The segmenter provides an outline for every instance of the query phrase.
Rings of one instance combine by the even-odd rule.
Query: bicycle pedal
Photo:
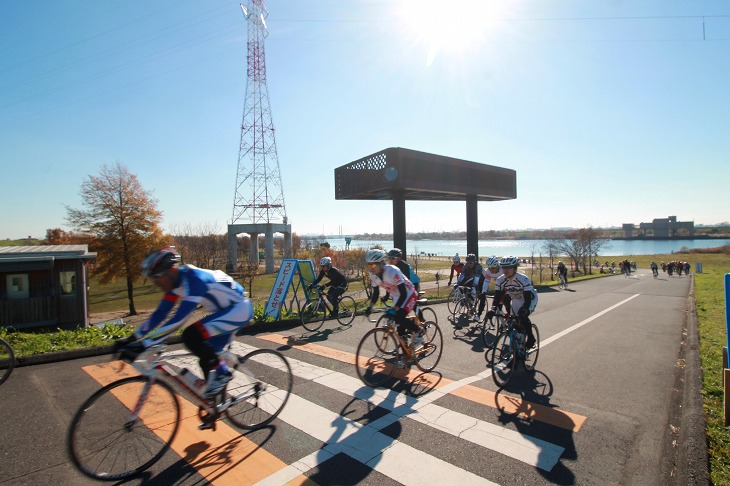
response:
[[[216,422],[204,422],[198,425],[199,430],[207,430],[212,429],[214,432],[216,429]]]

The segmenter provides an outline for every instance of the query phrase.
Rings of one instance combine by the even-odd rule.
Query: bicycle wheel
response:
[[[492,319],[485,319],[482,325],[482,336],[485,347],[494,348],[496,344],[499,333],[505,329],[505,318],[500,315],[495,315]]]
[[[355,314],[357,306],[354,299],[350,296],[344,296],[340,299],[339,306],[339,311],[337,319],[340,324],[344,326],[351,324],[354,319]]]
[[[438,319],[434,310],[430,307],[421,306],[420,308],[422,316],[423,316],[423,322],[429,321],[434,322],[438,324]]]
[[[226,391],[233,403],[226,409],[227,418],[236,426],[248,430],[258,429],[268,424],[278,416],[287,402],[293,386],[293,375],[287,359],[278,351],[266,349],[258,349],[239,358],[239,362],[235,367],[233,380],[227,384]]]
[[[421,371],[426,372],[432,371],[436,366],[440,360],[443,349],[443,339],[441,331],[437,324],[431,321],[427,321],[423,325],[426,331],[426,336],[420,347],[414,350],[414,361],[416,365]]]
[[[535,345],[529,350],[527,350],[526,355],[524,362],[524,366],[527,371],[534,372],[537,361],[539,356],[540,344],[540,338],[539,331],[536,325],[533,322],[532,327],[532,331],[535,338]]]
[[[321,327],[326,317],[327,310],[324,304],[319,300],[311,301],[306,304],[302,310],[300,318],[303,326],[306,330],[315,331]]]
[[[457,303],[461,298],[461,291],[457,289],[452,288],[448,296],[447,301],[447,306],[449,311],[453,316],[454,312],[454,308]]]
[[[13,350],[11,346],[4,340],[0,338],[0,385],[9,377],[13,370],[15,365],[15,358]]]
[[[103,387],[86,400],[75,414],[71,422],[67,438],[67,447],[73,464],[83,473],[95,479],[118,480],[138,474],[151,466],[167,451],[178,430],[180,417],[180,406],[176,395],[170,385],[162,381],[151,382],[147,377],[137,376],[122,379]]]
[[[380,386],[392,376],[399,364],[401,353],[397,340],[389,328],[378,327],[367,332],[360,341],[356,354],[356,369],[359,377],[365,385],[372,387]]]
[[[498,387],[503,387],[508,383],[515,369],[516,363],[516,358],[514,355],[514,348],[512,340],[512,334],[509,330],[502,333],[498,336],[494,350],[492,353],[491,362],[493,380]]]
[[[458,301],[454,303],[453,307],[452,312],[453,317],[457,317],[461,315],[465,312],[467,304],[467,302],[466,297],[462,296]]]

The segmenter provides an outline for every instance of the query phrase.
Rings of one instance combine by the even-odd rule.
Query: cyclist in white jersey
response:
[[[381,287],[393,297],[394,304],[389,311],[398,325],[398,333],[402,336],[409,331],[415,334],[419,333],[420,329],[412,320],[406,318],[408,314],[416,306],[417,294],[414,286],[396,266],[385,264],[388,255],[382,250],[372,249],[366,253],[365,259],[370,273],[370,280],[373,290],[370,303],[366,310],[366,314],[369,315],[379,296],[379,288]]]
[[[501,276],[503,273],[499,265],[499,258],[493,255],[487,259],[485,263],[486,267],[483,271],[484,274],[482,286],[480,290],[479,301],[479,307],[474,320],[478,321],[481,320],[481,314],[485,308],[487,292],[492,281],[496,282],[499,276]]]
[[[529,278],[525,274],[516,272],[519,265],[519,261],[514,255],[501,258],[500,263],[503,273],[496,281],[496,286],[492,309],[487,314],[487,318],[494,317],[497,309],[494,302],[498,303],[505,294],[511,296],[511,305],[512,315],[517,315],[520,319],[520,324],[527,336],[526,345],[527,349],[532,348],[535,344],[535,338],[532,331],[532,325],[528,316],[533,312],[537,304],[538,299],[536,291],[532,285]]]
[[[163,341],[184,325],[193,312],[201,305],[209,314],[185,328],[182,334],[185,345],[197,356],[207,384],[204,395],[211,396],[220,391],[231,378],[231,373],[226,364],[219,356],[230,341],[234,332],[247,325],[253,317],[253,309],[243,287],[222,271],[201,269],[191,265],[179,265],[180,256],[172,246],[153,252],[142,263],[144,276],[151,278],[154,284],[165,292],[161,302],[148,320],[138,327],[131,337],[117,343],[117,347],[123,347],[128,356],[133,356],[150,346]],[[165,322],[168,315],[179,301],[176,313]]]

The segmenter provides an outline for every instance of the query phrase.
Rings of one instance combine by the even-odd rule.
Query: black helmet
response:
[[[476,262],[476,255],[474,254],[468,254],[466,258],[466,262]]]
[[[142,263],[142,272],[145,277],[161,274],[163,272],[170,269],[181,261],[181,258],[173,246],[169,246],[158,251],[154,251],[147,256]]]
[[[401,258],[402,256],[402,251],[398,248],[392,248],[388,253],[388,257],[396,257]]]

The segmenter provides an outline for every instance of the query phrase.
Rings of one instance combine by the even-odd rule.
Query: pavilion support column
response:
[[[394,247],[399,248],[403,253],[403,258],[406,259],[407,252],[406,243],[406,223],[405,198],[402,191],[394,191],[393,196],[393,235]],[[386,249],[387,252],[390,249]]]
[[[479,259],[478,248],[478,212],[477,205],[478,201],[476,195],[466,195],[466,226],[467,248],[467,254],[474,253]]]

